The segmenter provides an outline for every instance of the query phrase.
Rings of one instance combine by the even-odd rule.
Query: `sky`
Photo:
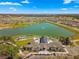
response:
[[[0,14],[79,14],[79,0],[0,0]]]

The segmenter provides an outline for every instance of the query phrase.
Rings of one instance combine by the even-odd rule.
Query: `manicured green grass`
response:
[[[26,39],[28,40],[16,41],[16,45],[19,47],[27,45],[27,43],[31,42],[33,40],[31,39]]]
[[[79,45],[79,41],[78,41],[74,43],[78,44],[76,45]]]

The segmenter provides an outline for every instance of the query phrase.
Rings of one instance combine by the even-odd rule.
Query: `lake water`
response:
[[[74,33],[68,30],[61,27],[57,26],[53,24],[47,23],[43,23],[39,24],[34,24],[27,27],[26,25],[26,27],[16,28],[12,29],[8,29],[0,30],[0,36],[4,36],[11,35],[12,36],[17,34],[26,35],[38,35],[45,36],[43,35],[54,36],[65,36],[66,37],[74,35]]]

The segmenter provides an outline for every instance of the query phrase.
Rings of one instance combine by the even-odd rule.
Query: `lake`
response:
[[[0,36],[5,36],[9,35],[13,36],[14,35],[19,35],[17,34],[21,35],[19,34],[24,35],[36,35],[45,36],[43,35],[50,36],[62,36],[67,37],[75,35],[74,34],[74,33],[68,30],[53,24],[47,23],[42,23],[38,24],[32,24],[32,25],[19,28],[7,29],[0,30]]]

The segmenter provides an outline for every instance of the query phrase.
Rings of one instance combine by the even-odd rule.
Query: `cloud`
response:
[[[79,7],[79,6],[73,6],[75,7]]]
[[[72,0],[64,0],[64,4],[68,4],[72,2]]]
[[[69,10],[67,9],[69,8],[63,8],[60,10],[65,11]]]
[[[30,3],[29,0],[25,0],[20,3],[24,3],[29,4]]]
[[[21,4],[16,2],[0,2],[0,5],[17,5],[21,6]]]
[[[68,4],[72,2],[79,3],[79,0],[64,0],[64,4]]]
[[[12,7],[8,8],[13,11],[16,11],[16,8]]]

